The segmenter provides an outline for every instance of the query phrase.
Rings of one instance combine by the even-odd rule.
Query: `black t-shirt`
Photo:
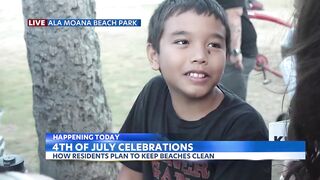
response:
[[[241,50],[243,54],[244,57],[252,58],[256,56],[258,52],[256,43],[257,35],[253,25],[249,19],[245,6],[245,0],[217,0],[217,1],[225,10],[230,8],[239,7],[243,7],[243,15],[241,16],[242,30],[242,35]]]
[[[120,131],[122,133],[158,133],[167,135],[169,140],[231,140],[267,140],[268,136],[267,129],[263,120],[259,114],[249,105],[220,86],[219,87],[224,94],[224,98],[218,108],[199,120],[195,121],[186,121],[178,117],[172,105],[171,97],[167,86],[164,80],[161,76],[157,76],[148,82],[138,97],[131,110],[123,126]],[[271,161],[221,161],[215,160],[213,161],[163,161],[141,162],[121,162],[126,166],[136,171],[142,172],[144,179],[173,179],[199,179],[222,180],[271,180]]]

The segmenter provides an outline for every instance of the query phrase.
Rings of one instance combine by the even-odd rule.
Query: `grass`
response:
[[[0,126],[0,133],[4,136],[6,143],[6,153],[11,153],[21,155],[24,157],[27,168],[31,171],[38,171],[37,163],[38,164],[36,151],[37,149],[37,139],[34,122],[32,114],[32,98],[31,79],[27,63],[20,63],[17,59],[17,63],[11,62],[16,65],[9,64],[5,66],[1,66],[0,77],[1,77],[0,82],[1,86],[0,95],[0,106],[4,111]]]

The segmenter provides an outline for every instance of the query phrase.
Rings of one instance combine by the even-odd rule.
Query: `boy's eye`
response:
[[[174,43],[174,44],[183,45],[189,44],[189,41],[187,40],[176,40]]]
[[[221,45],[218,43],[210,43],[209,42],[208,47],[215,48],[221,48]]]

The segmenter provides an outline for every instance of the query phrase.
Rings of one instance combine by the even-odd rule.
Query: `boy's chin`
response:
[[[199,99],[209,98],[212,94],[213,96],[212,89],[208,90],[210,89],[206,90],[186,90],[185,92],[185,96],[190,99],[196,99],[201,100]]]

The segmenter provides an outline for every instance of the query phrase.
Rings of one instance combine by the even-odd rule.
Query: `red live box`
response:
[[[30,27],[44,27],[48,25],[48,20],[46,19],[28,19],[27,21],[27,25]]]

